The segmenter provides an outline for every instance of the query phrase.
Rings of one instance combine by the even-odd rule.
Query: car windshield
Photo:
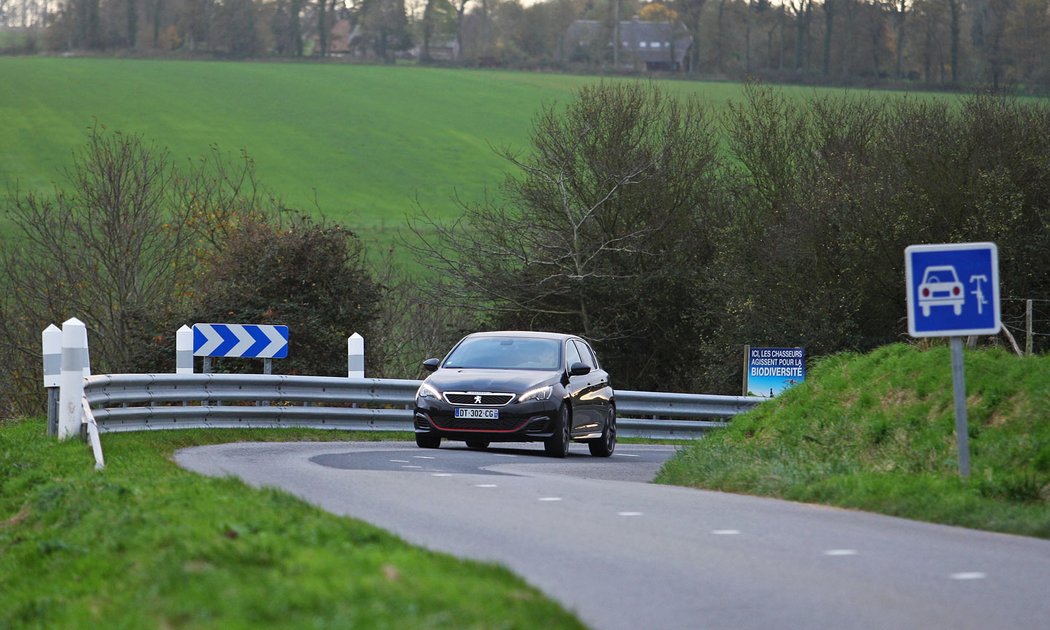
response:
[[[923,284],[942,283],[956,283],[957,280],[954,269],[950,267],[933,267],[926,270]]]
[[[455,348],[444,363],[444,368],[503,369],[533,369],[554,370],[560,368],[560,343],[553,339],[509,337],[475,337],[466,339]]]

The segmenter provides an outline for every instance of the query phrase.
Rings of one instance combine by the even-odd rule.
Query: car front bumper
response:
[[[557,426],[559,402],[552,400],[523,403],[512,403],[499,408],[499,419],[456,418],[454,414],[455,407],[444,402],[431,399],[418,399],[414,413],[414,429],[416,433],[436,434],[451,440],[506,441],[537,441],[552,437]]]

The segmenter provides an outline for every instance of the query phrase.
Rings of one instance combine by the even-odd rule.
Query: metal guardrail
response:
[[[412,431],[414,396],[421,380],[274,375],[218,374],[113,374],[88,377],[85,381],[84,394],[101,433],[168,429],[305,427],[323,429],[381,431]],[[632,391],[616,391],[618,432],[621,436],[686,439],[699,437],[707,430],[724,426],[730,418],[763,402],[763,398]]]

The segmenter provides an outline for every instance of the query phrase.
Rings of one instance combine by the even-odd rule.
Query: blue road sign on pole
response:
[[[966,243],[962,244],[916,245],[906,247],[905,254],[909,334],[914,337],[945,337],[998,334],[1001,326],[997,246],[993,243]]]
[[[289,333],[287,326],[242,324],[194,324],[193,329],[193,356],[215,357],[252,358],[270,359],[287,357]]]

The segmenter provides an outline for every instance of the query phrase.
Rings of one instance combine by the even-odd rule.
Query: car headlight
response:
[[[549,385],[548,386],[532,389],[525,392],[518,397],[518,402],[525,402],[533,400],[548,400],[551,396],[553,392],[553,386]]]
[[[424,382],[420,386],[416,394],[416,398],[431,398],[440,400],[441,396],[438,390],[430,384]]]

